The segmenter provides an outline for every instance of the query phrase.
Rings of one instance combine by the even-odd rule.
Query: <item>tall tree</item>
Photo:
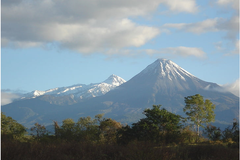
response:
[[[204,127],[203,124],[207,124],[210,122],[214,122],[215,120],[215,116],[214,112],[215,106],[211,101],[207,99],[204,102],[203,96],[199,95],[201,94],[196,94],[196,95],[185,97],[185,102],[186,104],[183,110],[191,121],[196,125],[197,125],[197,132],[199,137],[199,126]]]

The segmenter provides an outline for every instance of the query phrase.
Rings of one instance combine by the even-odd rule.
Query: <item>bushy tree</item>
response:
[[[99,133],[100,135],[99,129],[98,122],[96,118],[95,119],[91,119],[91,117],[81,117],[76,124],[76,133],[79,140],[88,140],[95,141],[99,139]]]
[[[135,136],[136,134],[134,130],[128,125],[124,126],[121,126],[123,127],[118,130],[116,136],[118,145],[119,144],[124,144],[124,145],[129,143],[131,141],[135,139],[136,138]]]
[[[60,136],[62,139],[66,139],[69,140],[74,138],[75,130],[76,130],[75,125],[75,123],[73,119],[69,118],[62,121],[62,126],[60,127],[58,133],[59,131]]]
[[[16,120],[12,119],[12,117],[6,116],[2,111],[1,114],[1,133],[2,139],[5,138],[19,138],[23,136],[26,132],[26,128],[22,125],[17,122]]]
[[[226,128],[225,128],[222,132],[218,126],[218,128],[212,125],[209,125],[205,128],[204,133],[207,135],[210,140],[214,141],[218,140],[222,140],[226,142],[230,141],[234,142],[239,143],[239,123],[236,121],[238,120],[234,120],[232,127],[230,127],[230,126]]]
[[[54,122],[55,129],[55,133],[56,137],[63,139],[69,140],[84,141],[89,141],[87,140],[94,141],[99,140],[100,131],[99,126],[102,120],[102,114],[98,114],[100,115],[96,115],[94,119],[90,118],[92,117],[80,117],[77,122],[74,122],[74,120],[69,118],[62,121],[62,126],[60,126],[56,123],[58,122]]]
[[[198,137],[197,133],[192,126],[185,126],[181,131],[181,137],[180,142],[183,143],[187,143],[185,144],[192,143],[196,143],[199,139],[199,135]]]
[[[201,94],[196,94],[196,95],[185,97],[185,102],[186,104],[183,110],[186,114],[187,115],[189,120],[192,121],[196,126],[197,124],[197,131],[199,136],[199,126],[204,127],[203,124],[207,124],[210,122],[214,122],[215,120],[215,116],[214,112],[215,106],[211,101],[207,99],[204,102],[203,96],[199,95]]]
[[[121,123],[111,119],[112,118],[107,118],[109,119],[103,119],[100,123],[100,124],[99,128],[101,133],[100,136],[104,142],[105,141],[107,143],[115,143],[117,139],[116,137],[117,135],[117,131],[122,128],[122,127]]]
[[[204,131],[204,135],[205,133],[209,139],[213,141],[220,140],[222,136],[222,133],[219,127],[217,129],[217,127],[212,125],[208,125],[205,129]]]
[[[153,105],[153,109],[145,109],[143,113],[146,117],[141,119],[136,123],[133,123],[132,128],[127,127],[123,128],[120,132],[124,132],[125,129],[125,133],[122,133],[122,138],[120,138],[124,140],[128,139],[132,139],[130,138],[131,136],[133,140],[135,138],[138,140],[152,141],[157,142],[164,141],[167,143],[174,141],[174,139],[176,139],[180,133],[181,123],[180,123],[182,119],[181,116],[172,113],[167,111],[166,109],[160,109],[161,105]]]
[[[45,126],[43,125],[38,124],[40,123],[35,123],[33,127],[30,128],[32,129],[30,129],[32,133],[30,134],[37,139],[43,138],[43,137],[48,135],[48,132]]]

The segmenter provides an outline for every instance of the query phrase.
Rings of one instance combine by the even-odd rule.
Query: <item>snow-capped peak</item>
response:
[[[185,70],[183,69],[175,63],[170,60],[164,59],[157,59],[155,62],[146,67],[143,71],[143,73],[151,72],[155,73],[159,73],[161,76],[162,77],[167,77],[169,80],[181,78],[183,80],[185,80],[186,77],[190,77],[192,78],[196,77],[194,76]]]
[[[115,86],[118,86],[126,82],[123,78],[120,77],[113,74],[112,75],[108,77],[109,78],[102,82],[104,83],[111,84]]]

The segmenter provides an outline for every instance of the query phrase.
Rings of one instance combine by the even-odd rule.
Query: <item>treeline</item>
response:
[[[130,126],[122,124],[110,118],[104,118],[102,114],[96,115],[93,119],[90,117],[80,117],[77,122],[70,118],[63,120],[61,126],[54,120],[54,133],[50,133],[45,126],[37,123],[30,129],[30,134],[26,135],[26,128],[11,118],[1,113],[1,125],[2,147],[2,158],[10,159],[12,149],[18,150],[13,147],[22,146],[17,154],[21,154],[20,159],[29,159],[23,156],[21,152],[28,150],[30,146],[36,149],[36,152],[41,149],[44,154],[41,158],[48,159],[53,159],[53,156],[45,150],[54,150],[52,153],[56,152],[53,148],[62,150],[63,157],[57,157],[61,159],[110,159],[123,156],[121,159],[129,159],[128,156],[133,156],[132,159],[136,159],[137,154],[127,151],[126,148],[130,150],[141,150],[147,155],[146,159],[156,159],[149,157],[149,152],[153,153],[152,157],[160,156],[164,159],[183,159],[187,156],[191,159],[199,159],[197,152],[202,152],[200,158],[204,155],[207,157],[216,154],[222,158],[231,157],[230,159],[237,159],[239,153],[238,149],[239,139],[239,126],[237,121],[233,121],[233,125],[222,131],[209,123],[214,121],[215,116],[214,111],[215,107],[210,100],[204,100],[202,96],[198,94],[193,96],[185,97],[185,101],[186,105],[184,111],[187,116],[185,117],[172,113],[161,107],[161,105],[155,105],[150,109],[145,109],[143,113],[146,116]],[[84,154],[91,154],[91,150],[98,153],[98,158],[91,155],[84,158]],[[216,153],[210,153],[204,149],[208,148],[215,149]],[[203,127],[204,129],[201,135],[198,127]],[[64,153],[69,149],[75,151],[68,153]],[[198,145],[196,146],[188,146],[192,144]],[[192,150],[196,154],[189,153]],[[219,152],[225,152],[224,156]],[[36,153],[31,153],[29,160],[32,155]],[[193,127],[196,126],[197,132]],[[81,154],[75,150],[81,151]],[[13,159],[19,159],[14,156]],[[150,147],[147,150],[146,146]],[[218,148],[220,144],[222,147]],[[99,156],[100,153],[104,155]],[[162,153],[161,156],[158,152]]]
[[[205,127],[202,134],[198,136],[197,133],[191,125],[185,125],[186,119],[178,115],[172,113],[160,108],[160,105],[153,105],[153,109],[147,109],[142,113],[147,117],[140,119],[137,123],[133,123],[132,126],[122,124],[110,118],[103,118],[103,114],[96,115],[94,119],[90,117],[82,117],[76,122],[72,119],[66,119],[62,121],[62,125],[60,127],[54,120],[54,128],[56,132],[52,133],[47,130],[45,126],[37,123],[30,129],[30,133],[26,134],[26,128],[11,118],[1,113],[1,134],[2,140],[18,140],[26,138],[44,142],[58,140],[85,142],[94,142],[112,144],[110,143],[127,144],[132,141],[150,141],[159,144],[181,144],[183,143],[188,144],[206,141],[203,135],[211,141],[235,143],[239,143],[239,125],[237,121],[234,121],[232,126],[229,127],[222,131],[218,128],[210,124]]]

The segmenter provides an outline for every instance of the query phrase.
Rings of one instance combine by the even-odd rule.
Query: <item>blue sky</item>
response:
[[[7,92],[42,90],[58,87],[69,86],[75,84],[85,84],[101,82],[108,78],[112,73],[126,80],[130,79],[158,58],[168,58],[186,70],[202,80],[218,83],[235,92],[239,87],[239,0],[125,0],[118,1],[108,0],[74,0],[70,1],[64,0],[60,1],[56,0],[2,0],[1,25],[1,86],[2,92]]]

